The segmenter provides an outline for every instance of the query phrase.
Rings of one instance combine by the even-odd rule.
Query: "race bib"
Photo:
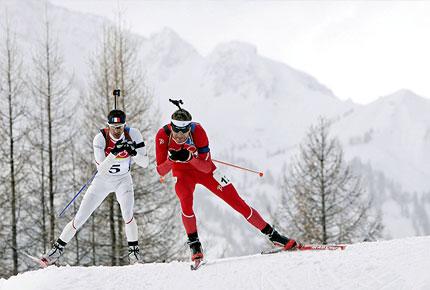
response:
[[[213,176],[216,181],[223,187],[224,187],[231,183],[230,179],[224,174],[219,170],[217,169],[213,172]]]

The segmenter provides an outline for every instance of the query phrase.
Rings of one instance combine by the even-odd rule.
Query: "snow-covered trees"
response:
[[[304,142],[300,145],[300,155],[296,158],[291,166],[289,174],[284,176],[284,192],[280,211],[282,223],[288,233],[304,242],[331,243],[347,243],[358,241],[368,240],[378,236],[382,228],[378,216],[372,215],[372,207],[359,178],[352,173],[350,168],[343,159],[343,152],[338,140],[329,136],[330,122],[324,118],[319,118],[318,123],[310,128]]]

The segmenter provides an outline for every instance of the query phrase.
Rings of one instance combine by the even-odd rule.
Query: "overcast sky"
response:
[[[54,3],[71,9],[105,16],[114,19],[118,3],[125,11],[128,23],[133,31],[147,37],[153,33],[159,32],[163,27],[170,27],[205,56],[219,43],[234,40],[249,42],[256,46],[259,54],[280,61],[312,75],[334,92],[340,99],[351,99],[356,102],[364,104],[403,88],[407,88],[422,96],[430,98],[430,1],[240,1],[171,1],[103,0],[50,0]]]

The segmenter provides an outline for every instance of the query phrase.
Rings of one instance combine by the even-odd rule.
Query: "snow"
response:
[[[116,267],[72,267],[68,266],[60,267],[53,266],[43,269],[23,273],[5,280],[0,280],[0,290],[32,290],[41,289],[45,290],[112,289],[217,289],[375,289],[430,289],[430,276],[427,271],[430,267],[430,252],[428,248],[430,237],[426,236],[379,242],[365,243],[350,245],[343,251],[286,252],[266,256],[259,255],[213,260],[197,271],[191,271],[187,262],[179,262],[144,264]]]

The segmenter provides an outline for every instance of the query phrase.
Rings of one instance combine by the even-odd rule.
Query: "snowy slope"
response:
[[[0,290],[56,290],[101,289],[105,290],[116,289],[184,289],[188,290],[215,289],[377,289],[430,289],[430,252],[428,248],[430,236],[351,245],[344,251],[307,252],[295,252],[264,256],[260,255],[214,260],[197,271],[190,271],[188,262],[174,262],[166,264],[150,264],[116,267],[50,267],[46,269],[23,273],[5,280],[0,280]]]

